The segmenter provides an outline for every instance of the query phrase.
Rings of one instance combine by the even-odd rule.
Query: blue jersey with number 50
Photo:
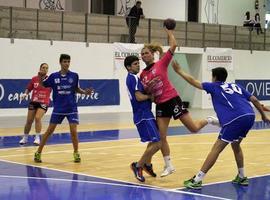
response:
[[[254,111],[251,105],[250,104],[250,97],[253,95],[247,91],[242,87],[241,86],[234,83],[215,82],[211,83],[209,82],[205,82],[201,84],[203,88],[206,92],[211,94],[213,106],[221,125],[223,126],[228,124],[238,118],[242,116],[249,115],[255,115]]]

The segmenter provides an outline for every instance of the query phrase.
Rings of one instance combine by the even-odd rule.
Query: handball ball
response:
[[[167,28],[169,30],[174,30],[176,26],[176,21],[174,19],[170,18],[169,18],[165,20],[164,21],[163,26]]]

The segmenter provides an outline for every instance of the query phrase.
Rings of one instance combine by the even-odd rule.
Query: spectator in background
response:
[[[252,32],[254,24],[254,19],[253,21],[250,17],[250,13],[248,10],[245,14],[245,19],[243,25],[245,27],[249,27]]]
[[[131,9],[127,17],[126,16],[126,21],[127,25],[129,28],[129,42],[131,43],[135,43],[135,36],[137,28],[138,25],[139,27],[139,22],[140,18],[144,18],[145,17],[143,13],[143,9],[141,7],[141,1],[137,1],[136,3]]]
[[[258,35],[260,34],[258,33],[263,33],[260,22],[260,17],[259,13],[256,13],[254,18],[255,22],[254,26],[256,30]]]

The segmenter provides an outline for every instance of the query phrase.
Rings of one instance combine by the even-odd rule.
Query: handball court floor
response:
[[[38,149],[32,143],[34,138],[30,136],[29,144],[22,146],[18,145],[22,132],[26,117],[0,117],[0,199],[7,200],[19,199],[24,200],[47,199],[58,200],[63,199],[82,200],[86,199],[123,200],[135,200],[139,199],[156,200],[174,199],[189,200],[215,199],[260,200],[270,200],[270,126],[261,122],[259,118],[242,144],[245,157],[245,173],[251,179],[248,187],[234,185],[230,182],[238,172],[230,146],[226,148],[219,158],[217,162],[204,179],[204,187],[199,191],[183,189],[183,181],[197,173],[218,135],[219,128],[209,125],[196,134],[192,134],[177,121],[172,121],[168,133],[168,139],[171,149],[172,162],[176,169],[175,173],[163,178],[159,176],[163,168],[163,159],[159,151],[153,158],[152,163],[158,176],[154,178],[145,175],[146,180],[144,184],[137,181],[129,167],[130,163],[139,159],[146,146],[139,141],[138,134],[132,122],[132,113],[105,113],[103,114],[80,114],[79,137],[80,143],[79,147],[82,159],[82,163],[73,163],[72,148],[67,121],[60,125],[45,147],[42,156],[43,163],[37,164],[33,161],[34,152]],[[190,112],[194,119],[204,118],[209,115],[214,115],[213,110],[207,110],[191,109]],[[46,115],[43,119],[43,133],[47,127],[50,115]]]

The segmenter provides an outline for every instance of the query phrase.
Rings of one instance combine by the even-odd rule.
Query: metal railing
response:
[[[54,40],[61,40],[85,42],[87,43],[94,42],[104,42],[108,43],[117,42],[131,42],[131,31],[127,24],[125,17],[119,16],[98,15],[70,12],[63,12],[34,9],[7,7],[0,7],[0,37],[37,39]],[[256,31],[245,27],[224,25],[209,24],[177,21],[175,32],[175,36],[178,42],[179,46],[194,47],[219,47],[252,50],[270,50],[270,35],[268,30],[264,30],[264,34],[257,34]],[[135,39],[137,43],[143,43],[158,42],[164,45],[168,44],[166,33],[163,30],[163,20],[151,19],[141,19],[140,24],[136,29]]]

